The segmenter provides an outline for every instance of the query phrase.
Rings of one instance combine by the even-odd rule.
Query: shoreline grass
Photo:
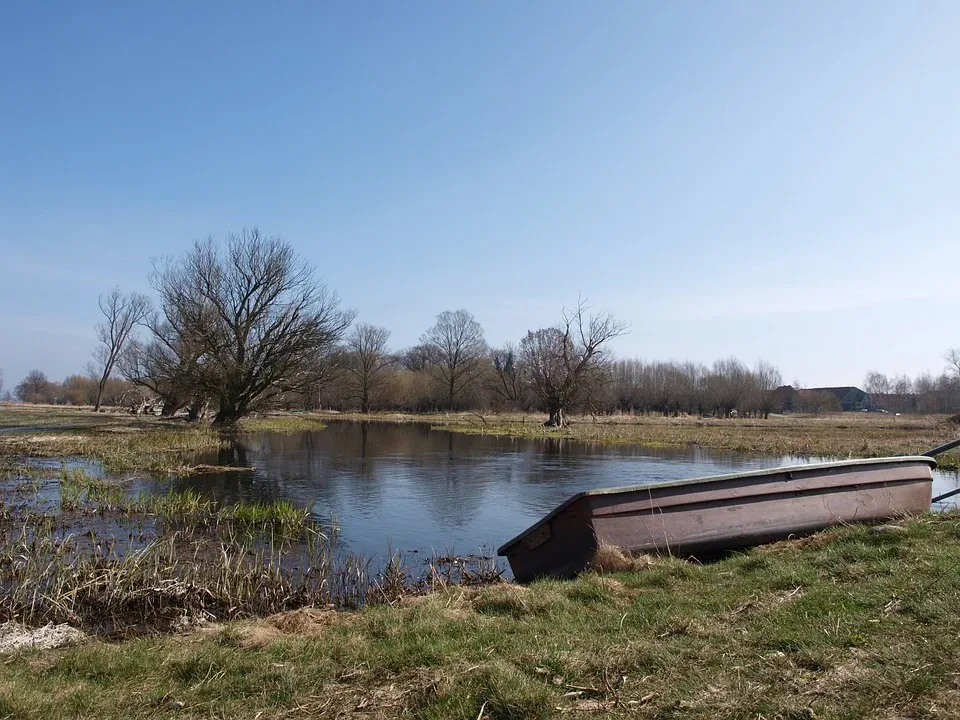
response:
[[[24,718],[127,717],[345,718],[350,717],[492,720],[565,717],[736,720],[758,718],[842,720],[956,717],[960,710],[960,655],[955,642],[960,626],[960,514],[948,513],[908,519],[896,530],[850,526],[750,550],[704,566],[664,557],[634,572],[588,573],[573,581],[447,589],[394,604],[338,613],[319,608],[282,613],[262,620],[214,624],[186,634],[141,638],[110,645],[96,640],[60,650],[19,651],[0,665],[0,716]]]
[[[157,474],[197,473],[194,467],[183,464],[182,457],[200,452],[216,450],[233,442],[233,437],[219,433],[207,423],[188,424],[181,420],[137,417],[115,413],[94,413],[88,409],[23,406],[0,406],[0,427],[8,429],[0,435],[0,456],[49,458],[68,457],[82,457],[98,460],[107,474],[141,471]],[[238,427],[239,433],[272,432],[286,433],[322,430],[326,425],[319,418],[293,415],[269,415],[245,418]]]

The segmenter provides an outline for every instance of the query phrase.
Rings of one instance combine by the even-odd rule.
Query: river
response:
[[[652,448],[641,446],[603,446],[560,439],[536,440],[454,433],[419,424],[334,421],[324,431],[248,434],[233,448],[194,457],[195,462],[253,467],[254,472],[230,472],[179,479],[175,484],[178,489],[189,488],[208,493],[223,501],[288,499],[311,510],[322,523],[337,522],[341,544],[347,551],[376,559],[384,557],[388,549],[400,552],[408,559],[431,554],[488,554],[574,493],[593,488],[664,481],[811,462],[818,458],[760,457],[696,448]],[[936,472],[934,494],[960,486],[957,472]]]

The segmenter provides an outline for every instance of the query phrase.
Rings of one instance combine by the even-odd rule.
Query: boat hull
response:
[[[633,553],[659,553],[706,558],[730,550],[809,533],[838,523],[871,522],[925,512],[930,508],[933,460],[926,457],[900,457],[805,465],[677,482],[590,491],[574,496],[497,551],[507,557],[516,580],[523,583],[541,576],[570,577],[587,568],[599,544],[611,544]]]

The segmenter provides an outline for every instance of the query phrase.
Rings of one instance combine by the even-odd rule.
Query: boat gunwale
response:
[[[633,485],[591,489],[579,492],[568,498],[546,515],[520,533],[504,543],[497,550],[498,556],[506,556],[509,549],[531,533],[543,526],[572,504],[586,497],[625,493],[654,489],[681,487],[692,485],[766,476],[789,472],[899,463],[925,463],[932,469],[938,465],[934,457],[918,455],[916,456],[894,456],[878,458],[863,458],[807,464],[787,465],[764,469],[718,475],[705,476],[665,482],[650,482]]]

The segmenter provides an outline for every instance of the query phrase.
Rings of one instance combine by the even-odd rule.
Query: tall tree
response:
[[[155,339],[167,348],[187,348],[196,359],[190,369],[193,387],[218,406],[213,425],[230,426],[246,415],[261,408],[282,393],[300,392],[315,385],[326,373],[326,357],[333,353],[353,318],[352,312],[341,309],[339,297],[314,278],[314,269],[279,237],[267,237],[255,229],[228,235],[223,243],[209,239],[195,242],[194,247],[178,259],[168,259],[153,272],[152,283],[160,298],[162,316],[153,325]]]
[[[123,294],[117,286],[106,296],[98,297],[99,307],[105,319],[95,327],[99,345],[94,354],[94,369],[99,377],[94,407],[95,412],[99,412],[105,386],[119,358],[129,345],[135,326],[146,318],[150,311],[151,306],[148,298],[140,293]]]
[[[27,403],[51,403],[55,401],[54,392],[54,385],[42,371],[35,369],[30,371],[26,377],[15,387],[14,394],[18,400]]]
[[[385,328],[361,323],[354,327],[346,341],[345,374],[345,385],[350,399],[358,402],[362,413],[369,413],[372,403],[379,400],[381,394],[391,381],[391,369],[396,361],[388,352],[387,344],[390,334]]]
[[[758,360],[754,373],[756,379],[758,396],[758,409],[766,420],[771,412],[778,409],[779,399],[776,393],[777,388],[782,385],[782,375],[777,367],[762,360]]]
[[[421,344],[425,349],[428,362],[426,368],[432,377],[444,387],[448,408],[454,408],[460,395],[481,377],[487,352],[487,347],[481,325],[469,311],[462,309],[454,312],[446,311],[438,315],[435,324],[421,338]]]
[[[869,395],[878,394],[889,394],[891,391],[892,383],[890,379],[882,373],[875,371],[869,371],[865,377],[864,382],[864,389]]]
[[[572,311],[564,310],[559,326],[529,332],[521,342],[520,351],[524,372],[531,389],[540,400],[549,417],[544,425],[556,427],[567,425],[566,415],[569,409],[585,398],[603,376],[610,361],[606,343],[627,331],[627,326],[606,312],[588,317],[586,301],[581,299]]]
[[[944,359],[947,363],[947,371],[959,378],[960,378],[960,348],[951,348],[944,354]]]

